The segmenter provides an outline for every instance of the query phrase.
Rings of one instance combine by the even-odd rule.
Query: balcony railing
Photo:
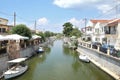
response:
[[[116,31],[105,31],[105,34],[116,34]]]

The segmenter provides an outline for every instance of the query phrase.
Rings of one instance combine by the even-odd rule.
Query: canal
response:
[[[62,40],[58,40],[54,42],[53,45],[49,46],[49,48],[47,48],[45,52],[41,55],[42,54],[39,54],[32,58],[27,61],[27,62],[29,66],[29,68],[27,72],[20,76],[14,79],[11,80],[114,80],[114,79],[95,66],[94,64],[90,63],[86,63],[82,62],[79,60],[77,52],[73,51],[74,50],[69,50],[67,47],[63,46],[63,44]]]

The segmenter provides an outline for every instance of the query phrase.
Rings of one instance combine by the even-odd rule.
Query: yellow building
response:
[[[8,24],[8,20],[3,18],[0,18],[0,34],[5,34],[9,32],[12,28],[12,26],[10,25],[6,25]]]

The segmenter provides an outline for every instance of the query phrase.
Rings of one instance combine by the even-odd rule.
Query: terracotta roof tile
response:
[[[109,20],[89,20],[94,23],[95,23],[99,22],[104,23],[111,21]]]

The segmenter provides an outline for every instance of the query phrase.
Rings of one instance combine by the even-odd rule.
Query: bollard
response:
[[[98,44],[97,49],[99,52],[100,50],[100,46]]]
[[[91,50],[92,48],[92,43],[90,46]]]
[[[27,47],[25,42],[24,44],[24,48],[26,48]]]
[[[107,55],[110,55],[110,48],[108,48],[107,51]]]

